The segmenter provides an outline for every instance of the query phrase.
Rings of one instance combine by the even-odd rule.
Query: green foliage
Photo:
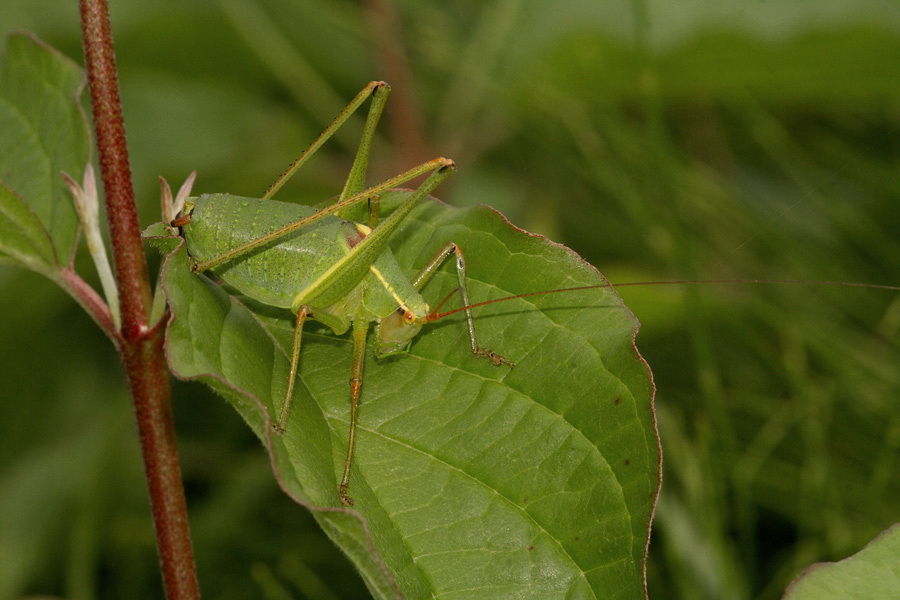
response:
[[[791,585],[784,596],[784,600],[865,600],[873,598],[888,598],[896,594],[900,586],[900,574],[897,567],[897,558],[900,554],[900,526],[896,525],[880,535],[856,554],[836,563],[815,564],[805,570]]]
[[[198,168],[198,189],[257,196],[365,81],[380,77],[412,95],[424,124],[421,133],[382,134],[371,181],[397,172],[414,160],[441,153],[455,159],[462,169],[438,194],[456,207],[485,201],[517,223],[575,248],[613,281],[707,277],[809,278],[897,283],[900,263],[898,199],[898,7],[874,0],[805,2],[671,2],[667,3],[525,2],[397,3],[412,83],[401,87],[378,56],[397,47],[352,3],[223,0],[215,7],[178,2],[116,2],[112,7],[127,124],[144,224],[158,221],[157,175],[176,180]],[[900,309],[893,295],[882,292],[790,286],[695,286],[621,291],[643,323],[637,344],[654,369],[667,471],[651,549],[651,598],[775,598],[810,563],[845,558],[897,520],[900,426],[897,415]],[[43,279],[21,270],[1,269],[0,334],[6,352],[0,363],[0,493],[4,507],[0,541],[29,552],[3,582],[10,594],[51,593],[82,598],[159,597],[158,574],[127,402],[108,343],[81,311]],[[348,565],[273,483],[258,441],[223,403],[197,386],[177,386],[176,417],[185,464],[201,583],[207,597],[356,598],[366,593]],[[33,30],[70,56],[80,56],[76,6],[49,0],[0,3],[0,24]],[[338,193],[358,134],[350,127],[284,194],[314,204]],[[87,477],[72,457],[95,457]]]
[[[2,236],[0,247],[5,258],[12,264],[23,266],[39,272],[50,273],[56,258],[53,245],[41,223],[30,209],[14,192],[3,186],[0,190],[0,212],[2,216],[0,223],[0,232]]]
[[[283,401],[293,329],[292,316],[260,318],[207,279],[193,275],[178,239],[164,238],[154,243],[179,250],[167,260],[163,282],[174,311],[168,342],[169,358],[178,376],[204,380],[228,398],[271,450],[281,484],[306,505],[333,507],[314,511],[323,528],[353,558],[376,597],[397,597],[385,566],[405,597],[548,598],[612,595],[622,598],[643,598],[643,556],[657,481],[658,447],[651,409],[649,371],[632,346],[635,322],[611,291],[596,290],[508,302],[478,311],[479,340],[516,360],[516,369],[498,368],[469,354],[462,320],[425,328],[407,356],[379,361],[369,355],[364,376],[360,429],[350,490],[361,521],[334,509],[346,445],[351,347],[349,340],[321,334],[305,336],[299,372],[303,391],[283,439],[269,435],[268,415],[275,414]],[[595,271],[568,250],[513,228],[497,214],[482,207],[464,210],[430,202],[416,210],[391,246],[410,275],[449,238],[468,252],[472,299],[496,298],[533,290],[603,283]],[[445,273],[425,289],[436,302],[454,288],[455,276]],[[382,200],[389,205],[406,194],[388,194]]]
[[[89,157],[89,142],[85,119],[78,101],[84,82],[83,74],[76,64],[24,34],[9,37],[0,80],[0,230],[0,253],[12,262],[52,276],[53,265],[68,266],[78,229],[78,217],[60,174],[64,170],[80,178]]]

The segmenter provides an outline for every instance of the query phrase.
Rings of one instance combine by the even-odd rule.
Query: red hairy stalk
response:
[[[122,319],[118,348],[132,397],[145,467],[165,590],[169,600],[199,599],[199,588],[189,531],[186,506],[175,439],[167,363],[163,351],[164,325],[148,326],[147,315],[151,296],[149,279],[137,215],[127,150],[107,2],[103,0],[80,0],[82,32],[95,130],[98,148]]]

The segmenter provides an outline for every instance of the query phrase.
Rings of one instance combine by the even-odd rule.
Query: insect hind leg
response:
[[[334,120],[320,135],[288,168],[263,195],[263,199],[272,197],[283,186],[350,117],[370,96],[373,100],[365,124],[358,153],[341,196],[341,200],[363,189],[368,160],[369,150],[376,126],[383,110],[390,87],[385,81],[371,81],[347,105]]]

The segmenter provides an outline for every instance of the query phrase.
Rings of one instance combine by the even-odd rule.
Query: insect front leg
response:
[[[456,259],[456,270],[459,283],[458,288],[464,307],[471,304],[467,289],[466,263],[464,255],[460,247],[452,242],[447,242],[438,252],[434,254],[412,280],[415,289],[420,290],[433,276],[446,259],[453,255]],[[467,308],[465,312],[471,352],[477,357],[487,358],[495,365],[505,364],[511,367],[516,366],[503,356],[479,345],[477,341],[473,315],[471,309]]]

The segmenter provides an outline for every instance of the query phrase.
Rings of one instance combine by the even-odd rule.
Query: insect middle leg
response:
[[[285,399],[280,411],[278,420],[273,425],[273,429],[279,436],[284,434],[289,413],[293,398],[293,392],[296,379],[303,326],[308,315],[308,311],[306,307],[301,307],[297,314],[294,335],[287,392]]]

